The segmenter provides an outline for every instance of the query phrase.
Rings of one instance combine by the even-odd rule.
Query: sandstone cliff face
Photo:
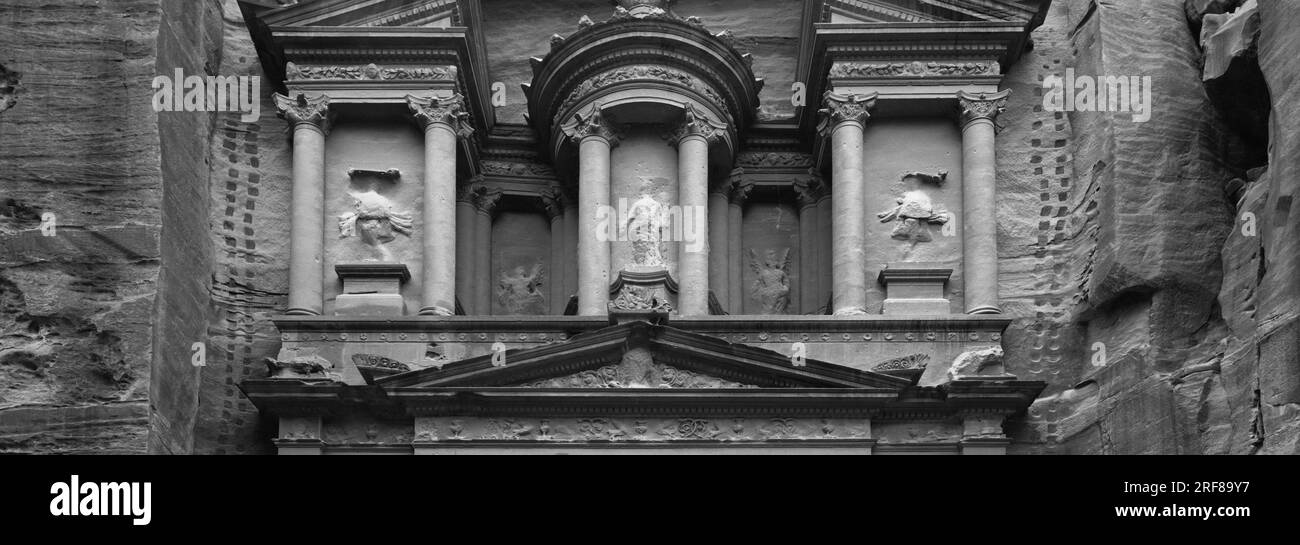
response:
[[[1035,34],[1039,48],[1012,73],[1013,86],[1034,88],[1024,72],[1047,67],[1044,57],[1058,53],[1081,74],[1153,77],[1152,121],[1134,124],[1126,114],[1076,112],[1057,120],[1060,188],[1054,221],[1059,231],[1030,245],[1024,218],[1028,205],[1000,208],[1005,297],[1017,302],[1008,308],[1020,318],[1007,338],[1009,359],[1028,363],[1028,372],[1052,384],[1013,432],[1020,452],[1186,454],[1295,452],[1296,307],[1294,218],[1287,215],[1296,180],[1275,177],[1278,172],[1294,171],[1294,130],[1279,126],[1278,109],[1295,106],[1275,94],[1268,169],[1251,170],[1250,135],[1225,119],[1241,114],[1217,110],[1206,89],[1198,34],[1200,1],[1156,0],[1121,2],[1056,1],[1047,24]],[[1284,89],[1295,73],[1295,35],[1279,31],[1297,22],[1295,9],[1272,2],[1261,6],[1260,65],[1271,89]],[[1024,138],[1013,129],[1001,142],[1000,163],[1009,166],[1001,190],[1016,204],[1032,190],[1015,167]],[[1236,8],[1210,3],[1209,14]],[[1057,46],[1062,37],[1069,51],[1043,51]],[[1249,230],[1239,220],[1251,214]]]
[[[158,1],[136,0],[53,2],[3,0],[0,7],[0,65],[20,74],[12,107],[0,113],[0,303],[0,452],[144,452],[153,307],[159,263],[160,177],[157,125],[149,101],[160,15]],[[41,232],[42,218],[53,220],[54,231]]]
[[[189,452],[195,399],[186,392],[195,375],[187,342],[159,342],[155,327],[168,339],[202,339],[183,330],[191,318],[206,311],[206,272],[167,266],[203,255],[192,234],[207,231],[200,219],[208,201],[189,195],[196,186],[206,194],[208,114],[156,114],[152,108],[152,77],[181,67],[190,75],[204,75],[222,49],[203,29],[216,3],[131,0],[50,2],[7,0],[0,2],[0,49],[6,72],[20,72],[12,105],[0,115],[0,296],[0,452],[145,453],[151,444],[154,452]]]

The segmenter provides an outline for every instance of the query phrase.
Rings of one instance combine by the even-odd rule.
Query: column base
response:
[[[455,316],[454,312],[448,309],[441,307],[424,307],[419,312],[419,316]]]
[[[848,309],[840,309],[835,311],[834,314],[836,316],[864,316],[869,314],[865,309],[861,308],[850,308]]]
[[[994,306],[981,306],[967,311],[967,314],[972,315],[1002,314],[1001,308]]]
[[[301,308],[291,308],[286,310],[285,314],[292,316],[317,316],[322,315],[322,312],[317,310]]]

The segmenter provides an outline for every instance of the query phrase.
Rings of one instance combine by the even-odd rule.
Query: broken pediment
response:
[[[824,0],[822,8],[822,21],[831,24],[860,23],[925,23],[974,21],[995,22],[1028,22],[1037,16],[1040,6],[1046,3],[1041,0],[934,0],[930,1],[908,0]]]
[[[296,3],[270,9],[259,15],[270,26],[305,27],[395,27],[418,28],[445,28],[462,25],[459,0],[383,0],[367,2],[357,2],[353,0],[303,0]],[[267,2],[255,2],[263,6]]]
[[[576,336],[566,343],[488,355],[434,368],[422,369],[378,379],[375,384],[388,388],[474,388],[497,387],[587,389],[734,389],[767,388],[874,389],[902,390],[912,383],[907,379],[811,360],[798,360],[771,350],[731,343],[709,336],[643,322],[631,322]]]

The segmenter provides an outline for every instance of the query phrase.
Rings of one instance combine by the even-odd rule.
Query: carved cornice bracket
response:
[[[304,93],[298,93],[294,98],[277,93],[273,96],[278,112],[279,117],[286,120],[294,127],[301,125],[313,125],[328,135],[332,120],[329,97],[323,94],[311,98]]]
[[[442,124],[447,126],[460,138],[468,138],[474,134],[474,128],[465,107],[464,97],[458,93],[445,97],[436,96],[424,98],[411,95],[407,95],[406,100],[412,114],[422,127],[426,129],[435,124]]]
[[[998,116],[1005,111],[1007,102],[1011,92],[1010,88],[1000,92],[991,94],[983,93],[975,94],[962,91],[957,94],[958,103],[960,111],[960,123],[963,128],[974,122],[986,119],[992,123],[996,128],[1000,129],[996,122]]]
[[[874,93],[870,94],[842,95],[828,90],[823,97],[823,107],[818,113],[823,116],[823,120],[817,131],[823,135],[828,135],[837,127],[845,123],[855,123],[863,126],[871,116],[870,111],[875,107],[878,95]]]

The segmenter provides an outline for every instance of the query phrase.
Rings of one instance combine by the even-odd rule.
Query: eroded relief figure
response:
[[[790,264],[790,249],[786,248],[779,253],[774,249],[766,250],[762,258],[752,249],[748,251],[751,270],[755,273],[755,279],[751,287],[751,297],[761,305],[760,314],[769,315],[786,314],[790,299],[790,281],[788,272]]]
[[[368,191],[363,193],[352,193],[355,200],[353,212],[339,217],[340,238],[359,236],[362,242],[375,249],[381,261],[388,262],[394,261],[393,253],[384,246],[396,238],[396,233],[409,237],[413,230],[413,222],[411,214],[394,211],[391,200],[373,191]]]
[[[949,213],[941,208],[935,206],[930,196],[918,186],[928,181],[937,185],[942,183],[946,176],[947,172],[941,172],[937,177],[916,173],[905,175],[903,181],[913,181],[915,187],[896,200],[897,206],[877,215],[883,223],[896,222],[891,234],[891,238],[916,243],[933,241],[930,225],[943,225],[951,220]]]
[[[660,203],[648,195],[644,195],[633,204],[628,212],[627,231],[628,240],[632,243],[633,255],[633,264],[644,267],[663,267],[665,263],[661,249],[663,213]]]
[[[545,306],[545,296],[541,290],[545,276],[543,264],[539,261],[529,269],[519,265],[509,272],[503,272],[499,275],[497,296],[500,303],[511,314],[541,314]]]

